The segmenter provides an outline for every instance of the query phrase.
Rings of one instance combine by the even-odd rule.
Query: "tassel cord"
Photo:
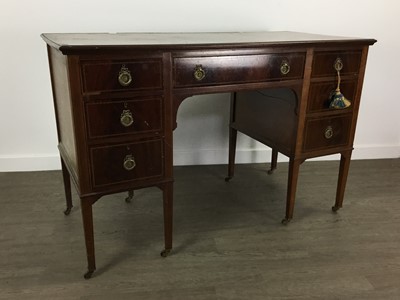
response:
[[[340,70],[337,70],[338,81],[337,85],[336,92],[340,92],[340,85],[341,81]]]

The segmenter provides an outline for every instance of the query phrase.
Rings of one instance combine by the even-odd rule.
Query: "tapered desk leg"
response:
[[[277,167],[277,163],[278,151],[276,149],[272,148],[271,160],[271,164],[270,169],[268,172],[268,174],[273,174],[274,171]]]
[[[300,164],[304,161],[297,159],[293,159],[291,158],[289,162],[289,167],[288,182],[287,193],[286,214],[285,218],[282,220],[282,224],[288,224],[293,217],[293,215],[295,200],[296,191]]]
[[[341,153],[341,157],[340,164],[338,180],[336,198],[335,205],[331,209],[335,212],[341,208],[343,204],[343,200],[348,174],[351,158],[352,151],[347,151],[349,152],[345,152]]]
[[[165,247],[161,254],[162,257],[167,257],[172,249],[173,217],[173,182],[170,182],[163,185],[163,200],[164,222],[164,237]]]
[[[237,140],[237,130],[232,128],[230,128],[229,131],[229,149],[228,168],[228,175],[225,179],[225,181],[228,181],[233,178],[234,174],[235,162],[236,146]]]
[[[98,199],[94,197],[86,197],[81,199],[81,207],[83,224],[85,240],[87,257],[88,267],[88,271],[84,274],[84,278],[87,279],[91,278],[92,274],[96,270],[95,259],[94,235],[93,228],[93,220],[92,207],[93,203]]]
[[[66,201],[66,209],[64,212],[65,215],[69,215],[73,206],[72,201],[71,190],[71,186],[70,175],[68,170],[62,158],[61,159],[61,163],[63,179],[65,193]]]

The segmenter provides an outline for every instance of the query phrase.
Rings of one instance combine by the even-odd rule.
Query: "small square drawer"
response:
[[[91,103],[86,104],[87,125],[89,138],[95,138],[112,136],[117,135],[127,135],[129,134],[159,132],[162,128],[162,98],[143,98],[139,100],[134,100],[130,99],[122,101],[110,101]]]
[[[163,153],[161,140],[148,141],[111,146],[96,147],[90,149],[92,171],[91,169],[93,186],[96,187],[127,182],[131,182],[161,177],[163,173],[162,153]]]
[[[318,112],[320,111],[329,110],[330,96],[335,92],[337,85],[336,80],[331,82],[315,82],[311,84],[309,94],[307,109],[308,112]],[[354,80],[343,80],[340,86],[341,92],[349,101],[353,103],[356,93],[357,82]],[[352,108],[353,104],[346,110],[346,111]]]
[[[332,147],[346,146],[349,142],[350,130],[352,118],[352,114],[347,114],[345,115],[332,117],[309,119],[306,122],[304,143],[303,146],[304,151],[310,151],[329,148]]]
[[[83,84],[83,93],[88,94],[118,91],[126,91],[148,89],[162,89],[162,60],[152,59],[154,60],[144,60],[138,61],[134,60],[124,61],[103,61],[85,62],[82,64]]]
[[[241,55],[236,56],[200,57],[178,57],[174,59],[174,85],[177,87],[182,87],[212,85],[242,83],[257,82],[279,80],[297,79],[302,78],[304,69],[305,53],[288,53],[286,54]]]
[[[335,63],[338,59],[341,61],[342,67],[341,72],[340,70],[341,75],[357,75],[359,71],[361,59],[361,51],[351,51],[333,51],[335,52],[327,51],[318,51],[314,53],[312,71],[311,77],[336,76],[337,72],[335,68]]]

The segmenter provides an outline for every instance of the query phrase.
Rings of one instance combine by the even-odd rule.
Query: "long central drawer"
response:
[[[260,82],[293,79],[298,79],[303,77],[303,73],[305,60],[305,53],[298,53],[271,54],[251,55],[226,56],[204,57],[176,57],[173,64],[174,70],[174,87],[184,87],[214,85],[241,83]]]

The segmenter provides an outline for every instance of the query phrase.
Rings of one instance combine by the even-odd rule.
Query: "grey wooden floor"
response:
[[[281,225],[280,221],[284,215],[287,172],[287,163],[280,163],[274,176],[266,175],[264,164],[238,165],[235,178],[229,183],[224,182],[226,166],[177,167],[175,171],[174,250],[168,258],[161,258],[158,253],[163,249],[161,192],[155,188],[138,190],[133,204],[124,203],[125,193],[104,197],[94,205],[97,270],[91,280],[84,280],[82,276],[86,268],[86,261],[79,203],[75,193],[73,211],[69,217],[63,216],[64,198],[60,172],[0,173],[0,299],[196,299],[400,299],[400,160],[352,161],[343,210],[334,215],[330,209],[334,201],[338,162],[305,162],[301,168],[294,219],[288,226]]]

